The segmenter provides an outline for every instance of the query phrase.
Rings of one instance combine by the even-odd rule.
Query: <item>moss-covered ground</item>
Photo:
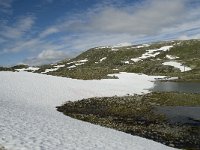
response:
[[[173,124],[169,123],[164,114],[155,113],[154,108],[157,106],[200,106],[200,94],[189,94],[165,92],[154,92],[149,94],[143,95],[139,95],[119,97],[110,97],[96,98],[84,99],[79,101],[73,102],[68,101],[67,103],[62,106],[57,107],[57,110],[71,117],[96,124],[119,130],[124,132],[154,140],[173,147],[187,149],[200,149],[200,126],[187,125],[183,124]]]

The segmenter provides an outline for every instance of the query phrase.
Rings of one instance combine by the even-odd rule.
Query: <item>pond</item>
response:
[[[161,106],[163,107],[159,106],[155,108],[155,112],[166,115],[167,119],[172,123],[177,123],[182,124],[195,125],[200,126],[200,107],[194,107],[178,106]]]
[[[155,111],[160,114],[163,114],[168,118],[169,122],[174,123],[187,124],[200,126],[200,107],[194,107],[176,106],[159,106],[155,108]],[[191,93],[195,93],[200,94],[200,83],[198,82],[171,82],[173,81],[167,82],[157,81],[154,83],[154,87],[151,89],[149,90],[156,92],[178,92]]]
[[[200,93],[200,83],[198,82],[173,82],[169,81],[171,82],[165,82],[157,81],[154,83],[154,87],[151,89],[149,90],[156,92],[177,92],[192,93]]]

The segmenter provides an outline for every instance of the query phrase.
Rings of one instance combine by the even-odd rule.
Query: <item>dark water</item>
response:
[[[166,116],[169,121],[169,122],[173,123],[186,124],[190,124],[200,126],[200,107],[191,107],[179,106],[173,107],[175,106],[164,106],[160,107],[156,107],[155,109],[155,112],[159,113],[160,115],[160,113],[166,115]]]
[[[151,90],[150,88],[151,91],[156,91],[171,92],[178,92],[193,93],[200,93],[200,83],[198,82],[164,82],[156,81],[154,86]]]
[[[191,124],[199,126],[200,124],[200,107],[193,107],[175,106],[163,106],[161,107],[156,107],[155,110],[158,113],[164,114],[168,118],[169,122],[174,123],[187,124]],[[165,92],[177,92],[192,93],[196,93],[200,94],[200,83],[196,82],[164,82],[156,81],[154,87],[151,89],[149,90],[160,92],[158,91]]]

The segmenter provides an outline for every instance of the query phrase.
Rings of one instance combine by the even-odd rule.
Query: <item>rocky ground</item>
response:
[[[6,150],[4,147],[0,145],[0,150]]]
[[[155,113],[154,108],[156,106],[181,106],[193,106],[200,105],[200,95],[196,94],[188,94],[184,95],[179,93],[152,93],[152,94],[128,96],[122,97],[113,97],[95,98],[85,99],[75,102],[68,102],[62,106],[58,107],[57,106],[57,110],[62,112],[66,115],[70,116],[74,118],[115,129],[134,135],[136,135],[150,139],[164,144],[173,147],[187,149],[200,149],[200,126],[195,126],[188,124],[173,124],[169,123],[165,116],[162,114]],[[193,102],[182,99],[184,98],[182,97],[193,98],[194,100]],[[168,98],[173,95],[175,95],[171,99],[167,101]],[[196,103],[195,101],[196,96]]]

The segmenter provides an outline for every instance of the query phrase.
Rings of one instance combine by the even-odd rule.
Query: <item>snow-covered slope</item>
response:
[[[36,74],[25,72],[0,72],[0,108],[1,112],[0,119],[0,144],[4,145],[7,149],[18,150],[88,150],[112,150],[110,149],[119,150],[154,150],[173,149],[156,142],[110,129],[73,119],[62,114],[56,111],[55,106],[61,105],[63,103],[68,100],[74,101],[79,99],[92,97],[95,96],[106,96],[121,95],[146,92],[149,90],[144,90],[154,85],[150,80],[154,80],[154,77],[149,77],[145,75],[122,73],[118,75],[120,79],[98,80],[100,81],[85,81],[66,78],[49,76],[40,74]]]
[[[27,67],[29,68],[16,69],[14,70],[19,71],[35,71],[40,69],[37,67]]]
[[[174,61],[167,61],[169,62],[165,62],[161,64],[166,65],[172,66],[176,68],[180,69],[181,73],[182,72],[193,70],[191,68],[184,65],[178,62]]]
[[[141,57],[134,58],[130,59],[135,62],[141,61],[148,58],[155,57],[161,53],[163,51],[167,51],[174,46],[164,46],[158,49],[153,49],[147,50],[144,54],[143,53]]]

